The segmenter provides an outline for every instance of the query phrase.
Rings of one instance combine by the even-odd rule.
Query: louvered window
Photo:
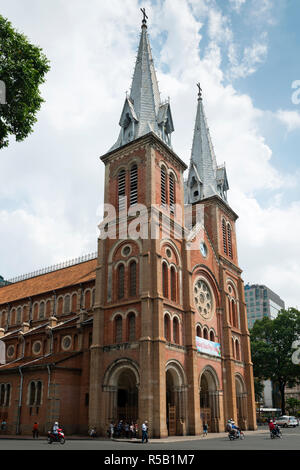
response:
[[[129,279],[129,288],[131,298],[136,296],[136,285],[137,267],[136,262],[131,262],[130,266]]]
[[[138,203],[138,169],[137,165],[133,165],[130,172],[130,206],[132,206]]]
[[[169,180],[169,192],[170,206],[170,210],[173,215],[175,211],[175,181],[174,176],[171,172]]]
[[[228,253],[231,258],[233,257],[232,252],[232,234],[231,227],[228,223],[227,228],[228,245]]]
[[[120,299],[124,297],[124,269],[125,269],[123,264],[121,264],[118,269],[118,298]]]
[[[166,206],[167,201],[166,194],[166,171],[164,167],[162,167],[161,170],[161,202],[162,206]]]
[[[227,238],[226,223],[224,219],[223,218],[222,225],[223,241],[223,245],[224,253],[227,254]]]
[[[118,178],[118,203],[119,211],[121,211],[125,210],[126,206],[126,173],[124,169],[120,171]]]

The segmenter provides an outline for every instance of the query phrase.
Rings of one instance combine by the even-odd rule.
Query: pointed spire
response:
[[[151,132],[153,132],[161,138],[165,143],[171,147],[171,134],[174,130],[172,116],[169,102],[161,103],[159,88],[150,45],[147,29],[147,17],[145,9],[141,9],[143,16],[140,39],[137,57],[129,97],[127,94],[119,123],[121,130],[118,140],[111,150],[113,150],[127,143]]]
[[[202,89],[198,82],[198,99],[196,119],[194,131],[192,151],[188,179],[186,187],[187,192],[186,199],[188,203],[197,202],[210,196],[217,195],[226,201],[227,197],[226,193],[229,188],[226,173],[225,167],[218,167],[203,106]]]

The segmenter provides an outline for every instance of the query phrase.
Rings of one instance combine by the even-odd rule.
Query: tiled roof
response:
[[[97,260],[94,259],[89,261],[65,268],[19,282],[14,283],[0,289],[0,305],[13,302],[22,299],[24,299],[55,290],[61,289],[65,287],[72,286],[95,279],[96,277],[96,270]]]
[[[36,367],[42,365],[53,364],[57,364],[65,361],[71,358],[81,354],[80,350],[79,352],[63,352],[39,357],[41,358],[25,358],[15,361],[13,361],[4,365],[0,366],[0,372],[4,372],[10,370],[21,367]]]

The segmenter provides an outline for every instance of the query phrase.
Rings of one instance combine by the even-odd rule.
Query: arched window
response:
[[[235,359],[235,357],[236,353],[234,340],[232,337],[232,354]]]
[[[128,341],[130,342],[135,341],[136,337],[136,322],[135,315],[134,313],[130,313],[128,316]]]
[[[136,280],[137,274],[137,265],[135,261],[132,261],[129,266],[129,292],[131,297],[136,297],[136,293],[137,279]]]
[[[49,299],[46,303],[46,316],[49,317],[50,317],[51,313],[51,302]]]
[[[175,344],[179,344],[179,323],[177,318],[175,317],[173,320],[173,341]]]
[[[118,298],[121,299],[124,297],[124,293],[125,269],[123,264],[120,264],[118,268]]]
[[[223,242],[223,249],[225,254],[227,254],[228,253],[227,248],[227,236],[226,223],[224,219],[222,221],[222,226]]]
[[[38,381],[36,385],[36,401],[35,405],[38,406],[40,406],[42,401],[42,382],[40,381]]]
[[[203,331],[203,338],[207,340],[208,340],[208,332],[207,328],[204,328]]]
[[[58,300],[57,312],[58,314],[62,314],[63,310],[63,297],[60,297]]]
[[[215,342],[215,335],[213,331],[211,329],[210,334],[210,341]]]
[[[87,290],[85,293],[85,300],[84,307],[87,311],[90,307],[91,305],[91,294],[90,290]]]
[[[166,175],[166,171],[165,167],[162,167],[161,170],[161,204],[162,206],[166,206],[167,202],[166,187],[166,181],[167,177]]]
[[[122,343],[122,318],[119,314],[115,319],[115,343]]]
[[[41,303],[40,301],[39,308],[39,319],[44,319],[45,315],[45,303],[43,300]]]
[[[136,164],[135,164],[131,167],[130,174],[130,206],[132,206],[138,203],[138,168]]]
[[[123,169],[119,171],[118,180],[118,208],[120,212],[125,210],[126,206],[126,173],[124,169]]]
[[[236,346],[235,351],[235,356],[237,360],[240,360],[240,347],[239,342],[240,341],[236,340],[235,345]]]
[[[165,315],[164,320],[164,334],[165,338],[169,343],[170,341],[170,320],[169,315]]]
[[[172,301],[176,301],[176,293],[177,289],[176,276],[176,271],[174,267],[175,266],[172,266],[170,271],[171,289],[171,299]]]
[[[173,215],[175,211],[175,179],[173,173],[171,173],[169,177],[169,194],[170,210]]]
[[[227,232],[228,248],[228,255],[232,258],[233,258],[232,245],[232,232],[230,224],[228,224],[227,227]]]
[[[237,315],[237,311],[236,304],[234,300],[231,300],[232,319],[232,327],[233,325],[236,329],[238,326]]]
[[[22,319],[22,307],[18,307],[17,310],[17,314],[16,323],[19,324],[21,323]]]
[[[77,312],[77,295],[75,292],[72,296],[72,311],[73,313]]]
[[[200,325],[197,325],[196,332],[196,336],[200,338],[201,336],[202,338],[202,334]]]
[[[5,398],[5,384],[0,384],[0,406],[4,406]]]
[[[169,292],[168,285],[168,267],[166,263],[164,262],[162,266],[162,278],[163,296],[167,298],[168,298],[168,290]]]
[[[35,401],[36,388],[36,384],[35,382],[31,382],[29,388],[30,386],[29,393],[29,405],[32,406],[34,405]]]
[[[66,314],[70,313],[70,295],[66,295],[64,299],[64,308],[63,313]]]

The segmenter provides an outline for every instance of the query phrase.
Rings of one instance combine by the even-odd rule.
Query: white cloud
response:
[[[299,129],[300,129],[300,113],[297,111],[282,110],[278,110],[274,117],[276,117],[287,127],[288,131],[293,131]]]

